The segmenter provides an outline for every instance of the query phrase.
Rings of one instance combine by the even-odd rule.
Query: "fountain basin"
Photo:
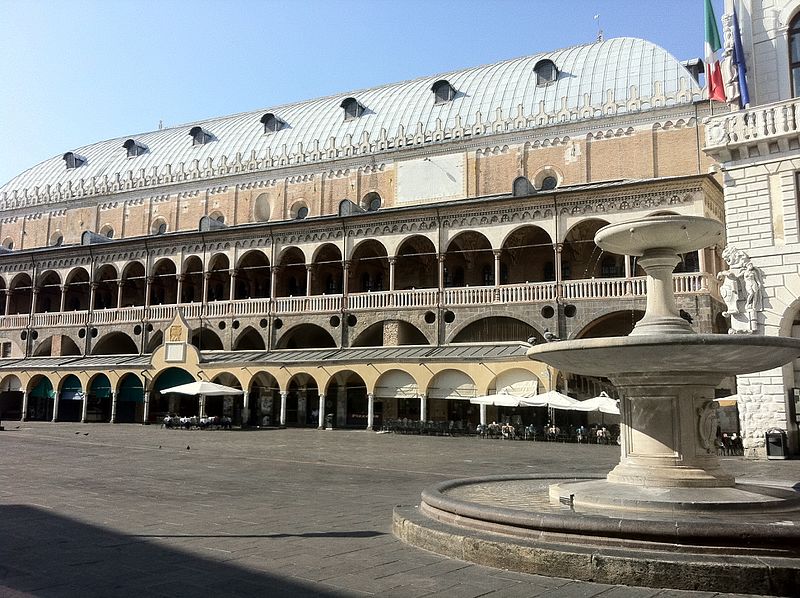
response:
[[[532,347],[527,354],[529,358],[545,362],[556,368],[585,375],[609,377],[613,381],[614,377],[648,374],[692,377],[696,375],[708,375],[720,380],[727,376],[762,371],[787,363],[800,354],[800,339],[750,335],[689,334],[685,335],[647,335],[582,339],[543,344]]]

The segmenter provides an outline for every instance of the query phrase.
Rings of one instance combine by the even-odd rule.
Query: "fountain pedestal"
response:
[[[721,468],[715,445],[717,424],[714,388],[724,377],[772,369],[800,356],[800,339],[751,335],[696,334],[678,312],[673,293],[672,272],[680,254],[713,245],[721,236],[721,223],[700,217],[662,216],[605,227],[594,238],[598,246],[613,253],[637,256],[647,275],[647,311],[629,336],[552,342],[531,347],[528,356],[565,372],[610,378],[621,394],[621,458],[604,480],[589,475],[575,481],[558,476],[511,475],[446,482],[424,491],[419,509],[395,510],[394,533],[409,543],[466,560],[528,572],[633,585],[794,595],[800,584],[800,492],[789,484],[740,484]],[[517,507],[527,500],[528,508]]]

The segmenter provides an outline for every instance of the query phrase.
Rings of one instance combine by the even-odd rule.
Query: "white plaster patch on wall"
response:
[[[397,191],[396,200],[398,204],[416,203],[437,200],[460,198],[465,197],[465,154],[442,156],[433,156],[420,159],[403,161],[397,164]]]

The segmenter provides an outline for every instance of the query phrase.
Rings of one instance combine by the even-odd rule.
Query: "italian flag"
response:
[[[705,58],[706,80],[709,100],[713,100],[724,102],[726,99],[720,66],[719,53],[721,49],[720,37],[711,0],[705,0]]]

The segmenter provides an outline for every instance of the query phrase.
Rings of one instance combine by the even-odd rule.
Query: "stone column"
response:
[[[143,420],[143,424],[147,424],[149,420],[150,404],[150,391],[145,391],[144,396],[144,407]]]
[[[501,255],[501,250],[493,250],[494,262],[494,286],[496,287],[500,286],[501,263],[500,259]]]
[[[445,262],[446,256],[443,254],[438,254],[438,289],[440,293],[444,290],[444,278]]]
[[[182,290],[183,292],[183,284],[185,280],[186,276],[183,274],[177,274],[176,277],[177,284],[176,295],[176,303],[183,303]]]
[[[206,399],[205,395],[200,395],[199,398],[199,404],[198,408],[199,412],[199,417],[202,418],[206,417]]]
[[[280,420],[279,422],[281,426],[286,426],[286,417],[287,405],[288,391],[280,391],[280,397],[281,401],[280,410]]]
[[[12,290],[6,289],[3,291],[5,303],[4,308],[4,315],[9,315],[10,304],[11,302]]]
[[[280,271],[280,267],[276,266],[272,266],[270,269],[270,297],[274,299],[276,297],[277,279]]]
[[[343,310],[347,308],[347,298],[349,291],[349,272],[350,262],[346,260],[343,263],[343,270],[342,293],[343,297],[342,302],[342,308]]]
[[[487,424],[487,405],[485,404],[480,404],[480,422],[483,426]]]
[[[374,414],[374,393],[367,393],[368,404],[368,408],[367,423],[366,430],[370,431],[373,430]]]
[[[144,304],[146,308],[149,308],[151,303],[152,285],[155,280],[154,276],[151,275],[146,277],[145,298]]]
[[[22,412],[21,416],[20,421],[27,421],[28,403],[29,397],[29,393],[26,391],[24,391],[22,401]]]
[[[52,419],[51,421],[55,423],[57,421],[59,404],[60,394],[60,392],[55,392],[53,402],[54,400],[53,410],[53,414]]]
[[[202,276],[203,283],[202,286],[202,294],[201,301],[204,305],[208,303],[208,286],[211,275],[211,272],[204,272]]]
[[[420,395],[420,421],[424,423],[427,421],[427,399],[425,395]]]
[[[388,257],[389,267],[389,291],[395,291],[395,275],[396,257]]]
[[[111,390],[111,408],[110,423],[116,423],[118,403],[118,397],[117,392]]]
[[[238,269],[232,269],[229,271],[230,275],[230,279],[229,300],[231,301],[235,300],[235,293],[236,279],[239,273]]]
[[[40,291],[39,287],[35,287],[32,292],[32,297],[30,309],[30,314],[32,315],[36,312],[36,308],[38,300],[38,296]]]
[[[243,394],[243,398],[242,421],[242,425],[245,426],[249,424],[250,417],[249,398],[249,391],[244,390]]]
[[[63,313],[65,311],[66,295],[68,290],[69,284],[64,284],[60,286],[61,293],[59,311]]]
[[[311,296],[311,291],[312,275],[313,265],[307,264],[306,267],[306,289],[305,296]]]
[[[88,395],[85,393],[83,393],[82,406],[81,419],[81,423],[86,423],[87,419],[88,411]]]
[[[324,429],[325,425],[325,394],[319,394],[318,411],[318,429]]]
[[[116,308],[119,309],[122,307],[123,287],[123,282],[124,281],[120,280],[117,283],[118,290],[117,297]]]
[[[562,290],[562,256],[563,244],[559,243],[553,244],[554,250],[555,273],[556,291],[557,297],[561,297],[563,293]]]
[[[90,288],[89,311],[93,311],[95,308],[95,303],[96,291],[99,285],[97,282],[90,282]]]

